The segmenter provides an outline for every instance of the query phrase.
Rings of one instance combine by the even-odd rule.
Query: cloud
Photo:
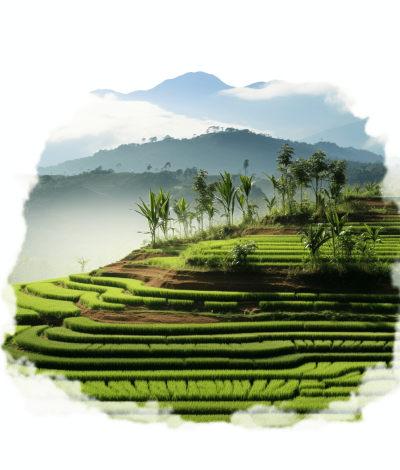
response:
[[[221,91],[219,94],[235,96],[240,99],[249,100],[269,100],[274,98],[295,95],[311,95],[316,96],[320,95],[325,96],[325,102],[338,108],[342,111],[349,111],[352,101],[342,90],[337,87],[325,82],[316,82],[292,83],[279,80],[275,80],[268,83],[262,88],[257,89],[245,87],[240,87]]]
[[[187,138],[197,134],[205,133],[206,129],[211,126],[245,128],[249,127],[207,119],[202,120],[190,118],[167,111],[156,105],[141,101],[120,101],[111,92],[103,98],[91,95],[88,104],[80,109],[69,123],[54,130],[50,135],[49,142],[60,142],[87,137],[98,137],[107,134],[113,140],[112,145],[118,145],[123,143],[140,142],[142,138],[147,138],[155,136],[159,139],[169,135],[175,138]],[[268,131],[249,128],[254,131],[272,133]]]

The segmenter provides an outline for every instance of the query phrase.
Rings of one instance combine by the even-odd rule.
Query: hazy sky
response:
[[[340,87],[353,113],[361,118],[371,117],[366,130],[373,135],[387,134],[386,154],[389,158],[398,154],[400,140],[398,111],[400,107],[398,85],[399,3],[394,1],[262,1],[134,1],[37,1],[4,2],[0,11],[2,54],[2,162],[1,183],[3,215],[1,281],[3,287],[23,240],[25,228],[22,216],[22,204],[28,193],[29,174],[34,174],[37,163],[51,132],[68,122],[87,99],[88,90],[107,88],[125,92],[153,87],[162,81],[190,71],[205,71],[234,86],[244,86],[259,80],[281,79],[294,83],[318,82]],[[400,390],[365,408],[363,422],[356,424],[301,424],[293,429],[248,430],[222,424],[207,425],[171,430],[162,425],[142,426],[126,422],[113,422],[95,414],[80,413],[62,415],[62,410],[42,415],[33,409],[27,410],[25,401],[5,373],[1,372],[1,424],[4,435],[0,463],[7,462],[15,468],[69,468],[92,467],[102,469],[119,465],[155,467],[156,463],[163,468],[247,468],[251,465],[263,468],[272,465],[284,468],[370,468],[396,466],[400,417]],[[10,323],[11,316],[2,302],[2,326]]]

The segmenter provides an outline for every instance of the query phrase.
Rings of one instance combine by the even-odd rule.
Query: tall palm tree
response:
[[[249,177],[241,175],[240,176],[241,180],[241,184],[240,189],[245,198],[246,202],[247,210],[247,215],[249,219],[251,215],[250,212],[250,207],[249,198],[252,188],[255,183],[253,180],[253,175]]]
[[[146,218],[149,226],[149,232],[143,232],[151,234],[151,247],[153,248],[155,244],[156,232],[159,225],[160,219],[160,200],[158,196],[150,190],[149,193],[149,203],[148,205],[140,198],[142,205],[136,204],[139,208],[140,211],[136,210],[135,211]]]
[[[225,171],[225,175],[220,174],[222,181],[216,182],[216,186],[217,190],[221,197],[217,197],[216,200],[221,203],[224,208],[225,212],[225,216],[227,217],[227,222],[229,226],[233,221],[233,217],[235,204],[235,195],[238,189],[233,186],[233,182],[230,174]]]
[[[179,201],[175,201],[175,203],[173,207],[173,210],[177,216],[177,219],[178,223],[182,225],[184,230],[184,233],[187,238],[188,234],[188,230],[190,214],[191,214],[190,209],[190,204],[188,204],[184,198],[183,196]]]
[[[348,218],[348,214],[343,215],[340,221],[337,213],[330,213],[326,212],[325,214],[331,231],[332,240],[333,254],[335,260],[336,258],[336,253],[335,238],[339,238],[344,232],[344,227],[346,222]]]
[[[159,205],[160,224],[159,224],[164,234],[165,238],[168,238],[168,234],[169,226],[168,228],[170,217],[170,196],[169,192],[164,193],[161,187],[159,190],[159,195],[157,196]]]

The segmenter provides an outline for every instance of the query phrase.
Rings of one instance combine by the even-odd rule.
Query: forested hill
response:
[[[97,151],[93,156],[65,161],[55,166],[39,167],[37,172],[42,175],[61,174],[72,175],[95,169],[100,166],[104,169],[111,169],[117,172],[131,172],[140,173],[146,171],[150,164],[153,172],[160,171],[169,161],[171,170],[183,169],[193,167],[202,168],[210,173],[217,174],[222,171],[237,172],[242,171],[244,160],[248,159],[250,165],[247,172],[259,174],[266,172],[270,173],[275,171],[276,165],[277,151],[285,142],[295,149],[295,157],[308,158],[320,148],[327,153],[328,158],[366,163],[383,162],[383,157],[368,151],[350,147],[344,148],[329,142],[320,142],[314,145],[301,142],[296,142],[275,138],[245,130],[228,129],[224,131],[200,135],[189,139],[175,139],[167,136],[164,140],[139,144],[134,143],[122,145],[114,149]]]

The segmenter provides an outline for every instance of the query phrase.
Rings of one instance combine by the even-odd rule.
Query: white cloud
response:
[[[156,105],[141,101],[120,101],[111,93],[102,98],[91,95],[87,103],[75,114],[70,122],[53,130],[50,135],[49,142],[61,142],[90,136],[94,137],[106,135],[110,136],[109,145],[116,146],[125,143],[140,142],[142,138],[156,137],[160,139],[168,135],[175,138],[186,138],[205,133],[206,129],[211,126],[243,128],[247,126],[240,126],[233,123],[226,123],[208,119],[203,120],[190,118],[167,111]],[[269,130],[250,129],[259,132],[273,133]]]
[[[325,96],[325,101],[343,111],[349,111],[352,101],[340,88],[325,82],[304,82],[294,83],[279,80],[275,80],[270,82],[262,88],[254,89],[255,88],[240,87],[221,91],[220,94],[236,96],[241,99],[248,100],[268,100],[279,97],[294,95],[320,95]]]

